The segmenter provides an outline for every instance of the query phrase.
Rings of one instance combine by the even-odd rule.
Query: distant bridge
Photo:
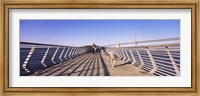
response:
[[[99,47],[100,52],[95,53],[97,54],[92,54],[92,50],[90,46],[84,47],[65,46],[59,45],[45,44],[24,42],[20,42],[20,75],[23,76],[31,75],[32,76],[180,76],[180,38],[166,38],[164,39],[152,40],[132,42],[115,44],[105,45]],[[116,55],[118,58],[116,61],[114,68],[111,68],[111,62],[113,65],[112,60],[111,53]],[[123,45],[126,45],[128,44],[132,45],[123,47]],[[170,42],[168,43],[162,43],[164,42]]]

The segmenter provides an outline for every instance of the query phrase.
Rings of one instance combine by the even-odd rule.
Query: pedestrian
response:
[[[96,47],[95,43],[93,43],[92,48],[93,54],[96,53]]]

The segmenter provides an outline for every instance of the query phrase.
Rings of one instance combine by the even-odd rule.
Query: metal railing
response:
[[[143,41],[124,43],[112,44],[104,46],[101,48],[106,52],[112,52],[112,53],[117,55],[120,60],[124,61],[124,63],[130,64],[146,71],[154,75],[161,76],[179,76],[180,74],[180,38],[165,38],[167,39],[151,40]],[[132,46],[121,47],[122,45],[126,45],[128,44],[132,44]],[[170,43],[164,43],[162,42],[167,42],[170,41]],[[148,44],[143,44],[143,43],[147,43]],[[157,42],[156,43],[156,44],[153,43]],[[136,43],[137,45],[137,46],[135,45]]]
[[[56,64],[60,64],[60,63],[65,61],[70,60],[76,57],[89,52],[91,51],[91,48],[89,47],[80,47],[66,46],[58,45],[46,44],[34,43],[24,42],[20,42],[20,74],[21,76],[36,72],[40,70],[42,70],[48,67],[52,66]]]

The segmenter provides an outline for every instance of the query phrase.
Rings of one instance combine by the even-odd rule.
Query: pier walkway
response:
[[[89,53],[86,54],[82,55],[75,58],[61,63],[62,64],[57,64],[48,68],[44,69],[45,70],[35,72],[32,76],[151,76],[151,74],[147,73],[145,73],[145,71],[138,68],[129,64],[124,64],[122,60],[117,60],[114,68],[112,68],[110,63],[107,58],[106,55],[98,53],[95,54]]]
[[[97,46],[97,53],[92,55],[92,46],[68,46],[47,44],[24,42],[20,42],[20,76],[180,76],[180,38],[165,38],[165,39],[141,41],[124,43],[106,45],[102,46]],[[112,63],[115,66],[112,69]],[[135,46],[132,45],[135,44]]]

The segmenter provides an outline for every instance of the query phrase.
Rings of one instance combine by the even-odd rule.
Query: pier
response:
[[[98,46],[97,52],[93,54],[92,51],[91,46],[79,46],[81,47],[73,46],[68,46],[47,44],[24,42],[20,42],[20,76],[180,76],[180,38],[165,38],[163,39],[151,40],[132,42],[121,43]]]

